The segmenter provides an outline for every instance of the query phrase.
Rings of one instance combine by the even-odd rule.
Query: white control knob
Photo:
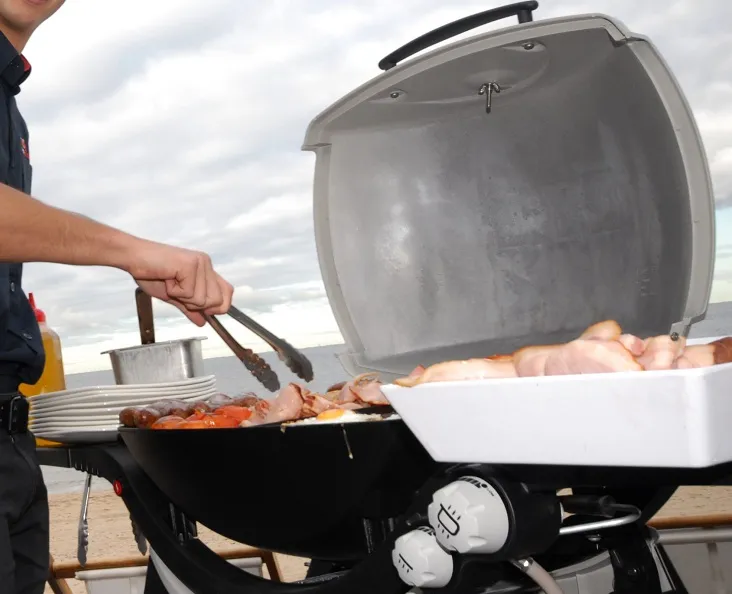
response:
[[[437,541],[433,530],[427,527],[421,527],[401,536],[396,540],[392,555],[392,560],[402,581],[407,585],[419,588],[438,588],[446,586],[452,577],[454,565],[451,555],[441,548]]]
[[[462,477],[456,481],[447,485],[434,493],[432,502],[428,507],[428,517],[430,525],[434,528],[438,542],[447,550],[463,554],[476,553],[490,554],[499,551],[507,541],[509,534],[509,519],[507,510],[499,493],[485,480],[475,477]]]

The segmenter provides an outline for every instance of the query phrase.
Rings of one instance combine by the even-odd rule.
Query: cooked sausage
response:
[[[190,408],[188,416],[196,412],[210,412],[214,409],[208,402],[204,401],[195,401]]]
[[[174,399],[164,401],[169,409],[185,409],[190,407],[190,403],[186,402],[182,400]]]
[[[171,407],[171,409],[167,411],[167,416],[173,416],[183,418],[185,418],[191,415],[194,410],[185,404],[183,407]]]
[[[135,417],[137,409],[133,407],[128,407],[119,412],[119,421],[124,427],[133,428],[136,426],[135,421]]]
[[[149,407],[141,408],[136,412],[135,421],[135,427],[140,428],[150,428],[159,418],[166,416],[157,409]]]
[[[167,416],[172,409],[173,409],[175,405],[175,401],[169,400],[160,400],[146,406],[146,408],[157,410],[161,413],[161,416]]]

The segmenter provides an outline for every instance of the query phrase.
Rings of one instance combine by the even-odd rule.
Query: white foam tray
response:
[[[503,379],[430,383],[411,388],[385,385],[382,390],[396,411],[434,459],[439,462],[679,468],[702,468],[732,461],[732,363],[702,369]]]

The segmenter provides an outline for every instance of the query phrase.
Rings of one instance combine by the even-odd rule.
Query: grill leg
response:
[[[607,544],[614,575],[614,590],[612,594],[662,594],[661,585],[657,564],[647,541],[647,536],[645,528],[637,525],[633,525],[619,530],[606,539]]]
[[[684,584],[671,559],[665,549],[664,545],[656,544],[656,552],[662,564],[668,580],[670,582],[671,588],[670,592],[677,594],[689,594],[689,593]]]
[[[144,594],[168,594],[168,593],[161,580],[156,570],[154,563],[150,560],[148,563]]]

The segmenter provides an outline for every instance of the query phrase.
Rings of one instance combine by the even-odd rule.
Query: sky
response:
[[[210,252],[217,269],[236,287],[234,302],[261,323],[300,348],[342,342],[325,294],[316,257],[312,218],[313,153],[300,151],[309,120],[343,95],[378,74],[377,60],[408,40],[449,21],[490,8],[492,3],[452,0],[304,0],[256,2],[249,0],[126,0],[122,2],[71,0],[34,35],[25,52],[34,69],[17,100],[30,129],[30,150],[34,171],[33,194],[45,202],[81,213],[142,237]],[[732,52],[732,4],[708,0],[594,0],[543,0],[534,19],[600,12],[622,20],[630,29],[652,38],[683,87],[701,130],[716,190],[718,251],[712,301],[732,300]],[[105,350],[139,344],[132,279],[112,269],[27,264],[24,284],[62,339],[67,374],[108,367]],[[170,305],[155,303],[157,341],[203,335],[206,357],[230,354],[210,328],[196,328]],[[260,350],[264,345],[245,330],[223,320],[243,345]]]

